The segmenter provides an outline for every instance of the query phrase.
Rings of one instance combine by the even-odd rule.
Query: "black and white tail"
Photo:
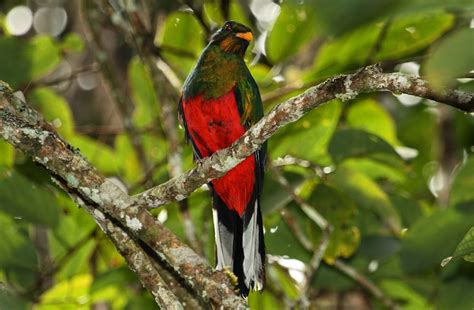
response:
[[[241,218],[237,212],[228,208],[214,191],[213,198],[213,218],[214,222],[217,263],[217,269],[221,270],[228,267],[238,278],[238,285],[242,296],[246,297],[250,290],[262,290],[265,280],[265,273],[264,269],[265,257],[265,251],[262,218],[259,199],[252,199]]]

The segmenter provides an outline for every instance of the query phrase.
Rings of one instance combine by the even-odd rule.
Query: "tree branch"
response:
[[[106,225],[115,229],[120,228],[126,234],[142,242],[164,263],[170,268],[178,279],[187,287],[205,304],[210,304],[215,307],[234,308],[244,308],[244,300],[234,292],[233,287],[225,273],[213,270],[206,262],[181,241],[150,214],[146,210],[144,205],[132,205],[132,199],[112,182],[108,180],[86,161],[78,151],[74,149],[58,136],[53,127],[44,121],[40,115],[15,96],[8,86],[0,81],[0,135],[16,148],[22,151],[36,162],[46,168],[55,179],[66,188],[68,192],[83,201],[85,205],[91,206],[92,214],[96,221],[101,220],[101,215],[114,220]],[[140,278],[148,277],[146,272],[138,274]],[[139,273],[141,268],[135,268]]]
[[[151,292],[157,303],[161,308],[166,309],[180,310],[184,309],[182,305],[166,282],[162,278],[154,265],[153,259],[149,257],[146,253],[123,229],[116,225],[109,219],[99,211],[83,203],[82,207],[95,219],[97,223],[104,232],[110,238],[121,255],[126,259],[127,263],[134,272],[139,275],[139,278],[143,285]]]
[[[234,292],[226,273],[215,271],[200,257],[146,211],[146,207],[156,207],[172,201],[183,200],[197,188],[215,178],[220,177],[258,149],[262,144],[280,128],[301,118],[304,114],[328,101],[337,98],[344,100],[352,99],[360,93],[379,91],[389,91],[419,96],[445,103],[467,112],[474,112],[474,95],[455,90],[436,92],[423,79],[398,73],[384,73],[376,66],[370,66],[350,75],[342,75],[328,80],[277,106],[230,147],[216,153],[200,162],[197,167],[135,197],[130,197],[102,175],[82,157],[82,155],[59,136],[51,125],[44,121],[40,115],[15,96],[9,86],[0,81],[0,135],[17,149],[21,150],[36,162],[46,168],[53,177],[66,187],[67,191],[82,200],[87,206],[91,206],[92,213],[97,222],[101,213],[111,220],[110,225],[119,228],[130,237],[145,244],[161,262],[166,264],[181,281],[200,298],[203,303],[225,308],[245,308],[244,301]],[[135,268],[141,277],[146,277],[145,273],[140,273],[140,268]]]
[[[242,137],[229,147],[219,151],[199,162],[198,166],[177,177],[134,197],[134,203],[138,205],[146,205],[151,208],[160,206],[170,202],[183,200],[195,190],[213,179],[221,177],[227,172],[261,147],[262,144],[280,128],[299,119],[309,111],[333,99],[349,100],[355,98],[358,94],[379,91],[389,91],[397,93],[404,93],[441,102],[466,112],[474,112],[474,95],[457,90],[436,91],[429,87],[428,83],[420,78],[400,73],[382,73],[378,65],[363,68],[353,74],[342,75],[329,79],[297,96],[290,99],[278,105],[267,115],[245,133]]]

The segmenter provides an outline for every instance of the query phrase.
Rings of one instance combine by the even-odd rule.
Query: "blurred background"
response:
[[[425,77],[435,89],[453,88],[474,93],[474,2],[455,0],[281,0],[199,0],[165,1],[137,0],[68,1],[52,0],[3,0],[0,4],[0,80],[4,80],[52,123],[61,135],[100,170],[130,194],[136,194],[193,166],[192,154],[177,120],[176,109],[182,84],[213,31],[230,18],[252,27],[255,39],[247,51],[246,61],[262,92],[265,110],[332,76],[378,62],[386,72],[397,71]],[[269,140],[269,158],[263,197],[263,208],[268,259],[266,290],[248,297],[251,309],[474,309],[474,293],[474,116],[436,102],[402,94],[380,93],[362,95],[348,102],[335,100],[307,114],[303,119],[282,129]],[[92,219],[53,183],[46,172],[8,144],[0,140],[0,309],[152,309],[157,306]],[[215,257],[209,191],[203,187],[183,202],[153,211],[157,218],[213,265]],[[314,222],[313,210],[317,210],[334,228],[329,235]]]

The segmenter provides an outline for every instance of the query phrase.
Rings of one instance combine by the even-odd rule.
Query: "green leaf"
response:
[[[263,290],[265,291],[258,292],[254,291],[250,292],[248,299],[248,304],[250,309],[272,309],[277,310],[284,309],[284,304],[279,300],[272,294],[270,292]]]
[[[462,240],[458,245],[452,256],[449,257],[443,260],[442,265],[445,266],[451,259],[459,257],[463,257],[466,261],[473,262],[474,262],[474,227],[471,227],[471,228],[467,233]]]
[[[391,298],[403,302],[403,309],[409,310],[430,309],[434,308],[430,305],[425,297],[417,292],[403,281],[399,280],[391,280],[387,279],[387,280],[382,281],[381,286],[382,290]]]
[[[311,284],[311,286],[317,289],[324,289],[338,291],[346,291],[354,287],[354,281],[331,266],[325,264],[321,264],[317,272],[317,276],[313,277]]]
[[[97,292],[109,286],[121,286],[125,287],[131,283],[138,280],[136,276],[129,268],[125,267],[119,267],[121,268],[111,269],[98,275],[95,279],[90,288],[91,293]]]
[[[8,279],[8,281],[12,286],[24,289],[30,289],[37,283],[39,276],[40,271],[38,270],[36,266],[27,268],[23,267],[18,267],[14,266],[12,267],[8,267],[5,269],[5,273]],[[17,255],[21,255],[26,254],[24,250]]]
[[[423,214],[420,204],[414,200],[401,195],[399,193],[395,193],[389,196],[392,203],[397,209],[400,214],[402,220],[403,226],[409,228],[420,219],[422,218]]]
[[[135,151],[131,142],[129,135],[125,134],[120,134],[116,136],[115,143],[116,157],[117,155],[117,162],[122,164],[120,168],[120,174],[125,180],[131,184],[136,182],[143,177],[141,167]]]
[[[52,38],[45,36],[38,35],[30,40],[26,41],[17,38],[1,36],[0,39],[0,72],[0,76],[6,79],[10,86],[15,89],[22,83],[38,79],[50,72],[59,64],[61,60],[60,49],[54,42]]]
[[[272,178],[266,178],[263,189],[261,201],[262,203],[262,211],[265,215],[281,209],[287,205],[292,199],[290,193],[282,186],[276,181]],[[292,188],[297,188],[304,180],[301,174],[289,172],[285,172],[284,176],[288,181]]]
[[[130,61],[128,68],[128,75],[130,83],[130,86],[135,106],[133,113],[132,120],[137,128],[143,128],[158,122],[159,118],[158,117],[159,106],[151,75],[147,67],[146,68],[137,56]]]
[[[466,28],[453,33],[444,39],[434,48],[432,53],[425,63],[427,76],[430,83],[436,88],[440,89],[452,86],[456,83],[456,78],[465,74],[474,69],[474,54],[471,48],[466,46],[467,42],[474,42],[474,30]]]
[[[317,36],[317,29],[315,21],[315,7],[307,1],[295,2],[297,1],[284,1],[281,5],[281,10],[279,15],[269,34],[266,44],[266,50],[269,58],[276,63],[280,62],[299,51],[304,44]]]
[[[204,0],[203,11],[204,15],[203,13],[205,19],[208,24],[213,24],[220,25],[224,23],[224,17],[222,16],[222,12],[220,8],[220,4],[218,0],[206,0],[205,2]]]
[[[31,305],[30,307],[27,302],[18,296],[10,292],[5,288],[1,284],[0,286],[0,304],[2,307],[2,309],[15,310],[24,310],[31,309]]]
[[[380,2],[375,2],[371,0],[361,0],[357,1],[347,0],[316,0],[317,8],[317,18],[327,32],[331,34],[339,35],[366,24],[378,21],[385,20],[389,18],[394,19],[398,17],[416,13],[422,14],[431,13],[437,10],[438,12],[442,9],[449,9],[457,12],[462,11],[470,12],[473,8],[472,1],[468,0],[391,0]],[[438,27],[434,24],[433,29]]]
[[[342,105],[339,100],[335,100],[327,103],[327,104],[309,113],[299,121],[283,128],[276,133],[270,140],[269,147],[272,157],[282,157],[288,154],[297,157],[316,161],[322,157],[325,153],[327,145],[337,125],[341,111]],[[304,147],[302,147],[301,141],[304,141]]]
[[[295,300],[299,295],[297,286],[293,279],[289,276],[288,269],[282,267],[277,264],[270,264],[266,269],[267,278],[277,285],[290,299]]]
[[[28,95],[27,101],[35,108],[39,110],[43,114],[44,118],[54,126],[63,137],[68,138],[74,133],[74,122],[72,114],[68,104],[64,98],[55,93],[52,89],[44,87],[36,88]]]
[[[438,117],[428,108],[423,104],[410,107],[406,107],[401,105],[397,105],[396,122],[398,129],[398,137],[403,144],[418,151],[418,156],[411,160],[409,169],[406,174],[411,177],[407,177],[403,188],[414,197],[420,197],[432,199],[432,195],[427,186],[429,179],[435,171],[429,170],[438,158],[440,150],[439,139],[432,139],[440,134],[440,130]]]
[[[449,198],[449,206],[454,207],[458,205],[465,204],[474,203],[474,190],[473,192],[474,184],[474,156],[471,155],[459,169],[456,174],[452,183]]]
[[[430,11],[444,9],[448,9],[454,10],[452,9],[463,10],[468,11],[474,8],[472,1],[468,0],[448,0],[450,1],[442,0],[402,0],[401,3],[402,4],[400,8],[399,13],[403,14],[404,13],[411,13],[415,11]]]
[[[366,99],[358,100],[351,104],[347,112],[346,120],[349,125],[354,128],[364,130],[380,137],[394,146],[401,144],[396,137],[396,126],[391,116],[376,100],[369,98]]]
[[[266,248],[267,253],[273,255],[287,256],[306,262],[310,261],[310,254],[301,244],[279,213],[272,214],[272,220],[267,216],[265,221],[267,233],[265,236]],[[290,212],[296,222],[295,224],[303,228],[305,227],[307,218],[302,215],[295,212]]]
[[[84,49],[85,45],[84,41],[80,35],[76,33],[72,32],[71,32],[67,34],[63,40],[60,45],[61,49],[65,52],[82,52]]]
[[[53,196],[43,188],[14,171],[11,171],[0,175],[0,210],[11,215],[12,217],[22,219],[33,223],[42,224],[47,226],[54,227],[58,222],[59,214],[57,205]]]
[[[376,43],[382,28],[380,24],[373,24],[356,29],[338,38],[335,38],[323,44],[320,49],[313,67],[305,78],[305,81],[312,82],[322,79],[335,74],[341,73],[351,68],[356,68],[367,63],[370,56],[371,50]]]
[[[393,233],[400,233],[400,218],[398,213],[391,203],[386,193],[373,181],[362,173],[344,168],[340,169],[337,169],[332,179],[336,187],[337,188],[345,193],[360,207],[371,211],[376,214],[380,221],[382,221]]]
[[[353,1],[351,0],[315,0],[317,8],[317,16],[318,22],[322,24],[323,28],[330,34],[339,35],[356,28],[362,25],[376,21],[398,6],[399,1],[395,0],[378,1],[366,0]]]
[[[414,273],[425,272],[434,268],[438,268],[443,258],[447,257],[453,253],[457,245],[453,240],[460,240],[466,232],[472,225],[474,221],[474,212],[461,212],[459,209],[449,208],[447,209],[439,210],[429,217],[421,219],[408,230],[406,237],[402,240],[401,259],[403,270],[408,273]]]
[[[76,134],[69,138],[69,142],[70,142],[72,146],[78,148],[83,155],[95,166],[103,173],[108,174],[117,174],[122,164],[117,158],[113,150],[108,146],[87,136]]]
[[[225,21],[221,7],[222,7],[221,1],[217,0],[205,0],[203,7],[204,18],[207,24],[213,27],[220,27]],[[246,15],[246,13],[242,7],[240,1],[236,0],[228,0],[229,10],[229,20],[236,21],[245,25],[250,26],[251,24]]]
[[[237,21],[245,25],[249,26],[251,25],[251,21],[249,20],[247,15],[246,12],[242,6],[243,5],[241,1],[235,0],[230,0],[229,11],[229,19],[232,20]]]
[[[453,26],[454,20],[454,15],[443,12],[430,12],[426,13],[421,13],[398,17],[390,24],[380,48],[375,57],[375,61],[379,61],[387,59],[397,59],[412,54],[417,51],[427,47],[434,41]]]
[[[124,310],[135,310],[152,309],[156,308],[156,303],[150,295],[151,294],[145,294],[141,296],[133,296],[129,301],[125,307]]]
[[[361,130],[349,129],[337,130],[329,144],[328,151],[335,163],[338,164],[349,158],[357,158],[366,157],[380,162],[398,167],[402,167],[402,160],[390,144],[378,136]]]
[[[474,309],[474,294],[467,293],[474,291],[474,281],[472,277],[466,276],[458,276],[443,282],[439,288],[439,294],[436,305],[438,310],[439,309],[462,310],[467,309]]]
[[[92,282],[92,277],[88,274],[81,275],[78,275],[70,279],[62,281],[58,283],[42,295],[41,302],[36,305],[36,309],[43,310],[50,309],[50,304],[52,303],[56,304],[60,303],[62,307],[73,307],[76,309],[89,309],[90,303],[89,288]]]
[[[360,246],[357,252],[367,257],[367,258],[371,260],[383,261],[391,257],[399,251],[401,244],[400,240],[398,238],[386,236],[374,235],[367,235],[362,238]]]
[[[1,153],[0,160],[0,166],[9,167],[13,166],[14,160],[14,149],[12,145],[3,140],[0,140],[0,155]]]
[[[10,216],[0,211],[0,226],[2,229],[2,238],[0,238],[0,269],[22,268],[30,273],[37,270],[37,258],[35,249],[29,237],[27,228],[23,221],[19,220],[15,220]]]
[[[391,166],[366,158],[347,159],[339,166],[352,170],[357,171],[362,173],[373,180],[379,182],[389,182],[395,184],[403,184],[407,179],[406,171],[400,169],[395,167]]]
[[[201,25],[192,12],[186,12],[181,11],[170,14],[168,17],[158,36],[158,46],[165,48],[162,54],[165,60],[170,63],[173,67],[177,69],[181,77],[185,77],[194,65],[198,56],[204,47],[204,32]],[[192,56],[192,58],[175,55],[171,52],[166,51],[166,47],[174,48],[186,52]]]
[[[360,238],[360,233],[354,222],[355,215],[357,211],[355,205],[340,192],[330,186],[323,184],[318,184],[307,201],[332,225],[333,230],[330,236],[328,246],[324,254],[324,258],[327,263],[331,264],[339,257],[349,258],[359,246]],[[316,248],[319,244],[321,240],[321,231],[312,227],[309,231],[313,238],[313,242]]]
[[[90,256],[93,250],[98,246],[94,236],[90,237],[91,233],[97,229],[97,225],[93,219],[84,210],[79,208],[72,200],[69,196],[62,192],[57,194],[56,200],[66,216],[61,216],[60,220],[57,226],[50,232],[49,237],[50,250],[53,257],[57,260],[63,257],[69,252],[71,248],[77,247],[78,244],[81,245],[68,260],[64,263],[62,267],[55,275],[56,281],[60,281],[71,278],[71,277],[88,270]],[[89,237],[88,241],[84,241]]]

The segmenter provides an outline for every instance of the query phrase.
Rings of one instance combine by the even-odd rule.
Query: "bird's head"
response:
[[[225,52],[236,54],[243,56],[250,42],[253,38],[253,35],[251,29],[239,23],[232,21],[228,21],[216,32],[215,32],[211,38],[210,44],[218,46]]]

